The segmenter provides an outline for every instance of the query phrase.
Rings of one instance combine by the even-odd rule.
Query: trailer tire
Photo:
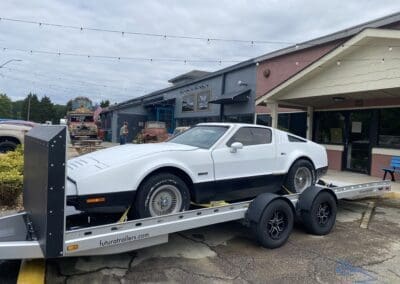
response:
[[[146,179],[141,185],[137,193],[131,212],[128,217],[129,219],[136,218],[144,218],[176,213],[188,210],[190,205],[190,194],[187,184],[180,178],[173,174],[164,172],[155,174]]]
[[[336,201],[333,195],[329,192],[325,191],[321,191],[314,199],[309,210],[303,210],[301,213],[301,217],[303,221],[306,230],[310,233],[316,235],[326,235],[331,231],[335,224],[336,219],[337,207]]]
[[[258,222],[252,222],[252,229],[256,236],[259,243],[264,247],[272,249],[277,248],[285,244],[290,235],[293,228],[294,220],[294,214],[292,209],[290,205],[285,201],[281,199],[274,199],[266,206],[262,215]]]

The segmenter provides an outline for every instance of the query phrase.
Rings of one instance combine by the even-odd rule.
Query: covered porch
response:
[[[307,138],[324,145],[327,149],[330,169],[335,170],[347,170],[369,174],[377,177],[382,176],[381,168],[389,166],[392,156],[400,155],[400,125],[399,121],[400,113],[400,31],[388,30],[367,29],[352,38],[315,62],[276,88],[257,99],[256,105],[266,106],[270,109],[271,125],[277,128],[278,116],[278,108],[283,107],[288,108],[301,109],[307,112]]]

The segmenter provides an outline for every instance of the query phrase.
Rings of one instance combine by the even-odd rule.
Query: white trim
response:
[[[334,145],[324,144],[320,144],[326,148],[326,150],[337,151],[343,152],[344,150],[344,146],[342,145]]]
[[[380,148],[373,148],[372,150],[372,154],[376,154],[392,156],[400,156],[400,149],[396,149]]]

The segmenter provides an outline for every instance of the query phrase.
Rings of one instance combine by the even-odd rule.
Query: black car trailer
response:
[[[337,200],[347,198],[352,199],[380,195],[390,191],[390,181],[383,181],[337,187],[319,185],[310,187],[300,194],[279,195],[267,193],[259,195],[254,200],[234,203],[215,207],[197,209],[170,215],[98,225],[75,226],[67,223],[65,195],[66,167],[66,128],[62,126],[39,126],[32,129],[25,137],[24,200],[25,211],[0,218],[0,259],[24,259],[113,254],[134,250],[167,242],[169,234],[194,228],[236,220],[244,220],[243,224],[251,227],[261,245],[268,248],[275,248],[283,245],[291,233],[295,219],[300,220],[309,233],[319,235],[328,234],[334,226],[336,219]]]

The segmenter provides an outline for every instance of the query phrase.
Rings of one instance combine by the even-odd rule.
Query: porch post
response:
[[[271,112],[271,127],[276,128],[278,127],[278,104],[275,102],[271,103],[269,103],[266,105],[270,108]]]
[[[307,123],[306,138],[310,140],[312,140],[313,126],[313,116],[314,108],[310,106],[308,106],[307,109]]]

